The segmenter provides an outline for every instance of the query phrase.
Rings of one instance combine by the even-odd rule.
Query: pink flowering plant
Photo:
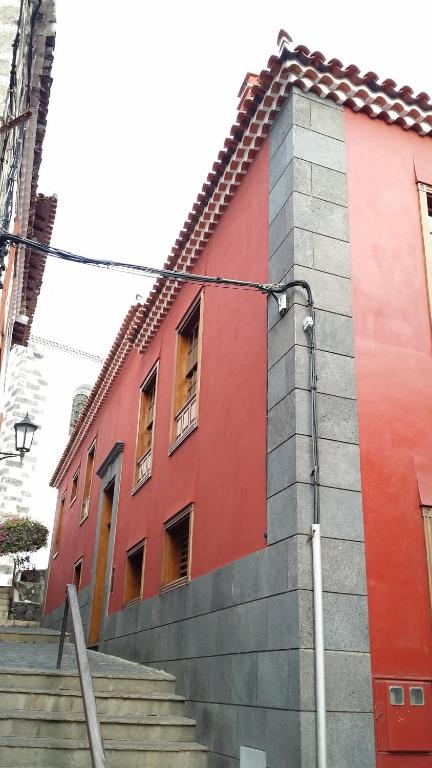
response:
[[[0,521],[0,555],[16,555],[20,553],[26,553],[35,552],[47,545],[48,535],[48,529],[43,524],[28,517],[13,516]]]

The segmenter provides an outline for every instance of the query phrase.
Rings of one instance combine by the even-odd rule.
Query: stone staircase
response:
[[[13,640],[3,639],[7,633],[0,633],[0,768],[57,768],[92,768],[78,675],[76,671],[74,645],[66,643],[61,671],[56,670],[57,643],[45,641],[48,630],[21,629],[22,636],[18,642],[12,633]],[[89,659],[108,768],[206,768],[206,749],[194,741],[195,722],[184,715],[184,698],[175,694],[175,679],[167,673],[90,650]]]

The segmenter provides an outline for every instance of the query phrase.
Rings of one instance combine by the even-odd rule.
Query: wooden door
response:
[[[103,490],[102,515],[99,536],[97,560],[93,594],[88,645],[93,646],[98,644],[99,640],[103,606],[105,601],[105,592],[107,564],[114,493],[114,481],[112,481],[108,487]]]

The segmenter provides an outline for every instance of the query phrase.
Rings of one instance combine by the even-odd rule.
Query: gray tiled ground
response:
[[[0,641],[0,669],[8,668],[38,670],[56,670],[58,647],[56,643],[30,642],[14,642]],[[140,677],[162,677],[171,678],[167,674],[134,662],[121,659],[105,654],[92,651],[88,651],[90,667],[93,674],[102,675],[106,674],[112,676],[118,675],[135,678]],[[75,646],[71,643],[65,643],[61,670],[76,671]]]

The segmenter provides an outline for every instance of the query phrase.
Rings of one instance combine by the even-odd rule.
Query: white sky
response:
[[[277,0],[258,3],[253,0],[177,1],[151,3],[144,0],[57,0],[57,34],[51,98],[39,189],[45,193],[56,192],[60,201],[51,244],[93,257],[106,257],[148,264],[163,263],[236,117],[237,93],[247,70],[260,72],[276,49],[278,29],[285,28],[296,41],[342,60],[414,88],[432,93],[430,57],[432,5],[429,0],[413,0],[410,4],[367,0],[357,4],[328,0],[294,4]],[[33,328],[35,333],[102,355],[106,353],[135,294],[146,294],[150,284],[148,280],[49,260]],[[65,391],[84,382],[79,362],[63,372],[51,354],[45,374],[52,377],[52,389]],[[68,422],[69,410],[51,395],[49,410],[57,425]],[[48,478],[64,446],[64,429],[56,429],[60,445],[51,444]]]

